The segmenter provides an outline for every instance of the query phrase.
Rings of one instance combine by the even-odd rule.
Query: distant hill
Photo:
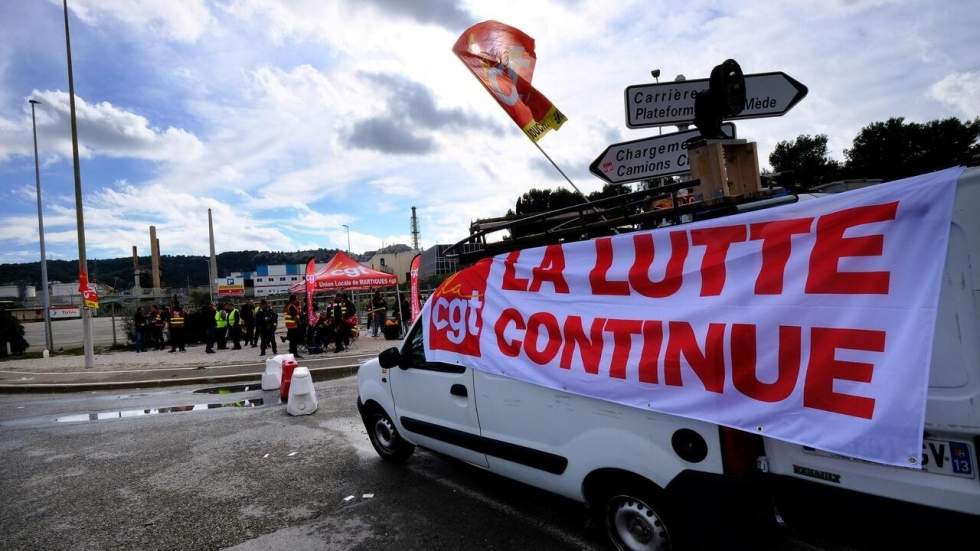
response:
[[[317,249],[291,252],[251,251],[229,251],[217,255],[218,273],[219,277],[232,272],[253,271],[258,265],[277,264],[303,264],[313,255],[320,263],[328,260],[339,250],[335,249]],[[202,286],[208,285],[208,268],[206,256],[186,255],[163,255],[161,259],[161,281],[164,287]],[[90,279],[111,286],[118,284],[119,290],[133,287],[132,257],[108,259],[88,260]],[[0,285],[21,284],[40,286],[40,269],[39,262],[14,264],[0,264]],[[48,281],[74,282],[78,279],[78,260],[48,260]],[[148,271],[151,263],[149,257],[140,257],[139,261],[144,270],[140,280],[143,287],[150,287],[152,283]],[[393,245],[381,249],[386,252],[394,252],[411,249],[406,245]],[[372,252],[359,255],[351,254],[359,261],[365,261]]]

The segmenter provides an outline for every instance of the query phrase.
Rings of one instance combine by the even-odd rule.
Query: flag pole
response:
[[[585,195],[564,172],[555,162],[543,149],[536,141],[532,140],[532,142],[544,156],[565,179],[579,195],[581,195],[587,203],[591,202]]]
[[[544,156],[566,180],[572,187],[583,199],[585,203],[589,204],[593,203],[589,199],[574,183],[555,162],[543,149],[536,141],[531,140],[538,149]],[[599,213],[599,217],[604,221],[608,221],[604,214]],[[620,232],[615,228],[611,228],[614,234],[618,234]]]

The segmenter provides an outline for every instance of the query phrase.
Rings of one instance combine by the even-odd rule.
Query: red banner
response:
[[[421,262],[421,254],[417,254],[412,260],[410,268],[410,294],[411,320],[414,322],[417,318],[421,310],[419,282],[419,273]]]
[[[313,298],[315,286],[316,263],[315,258],[311,257],[308,261],[306,268],[305,279],[308,323],[311,327],[315,325],[317,321],[317,315],[313,306]]]
[[[493,20],[489,20],[472,26],[461,35],[453,47],[453,51],[531,140],[536,142],[551,129],[557,130],[567,119],[547,98],[533,87],[531,82],[536,60],[533,39],[518,29]]]

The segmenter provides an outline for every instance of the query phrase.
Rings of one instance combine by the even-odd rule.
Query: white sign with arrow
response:
[[[686,141],[700,136],[700,131],[695,129],[610,145],[590,166],[590,171],[598,177],[610,183],[617,184],[632,182],[652,178],[689,172],[689,165]],[[720,127],[727,138],[736,138],[735,124],[726,123]]]
[[[638,128],[693,123],[695,112],[695,99],[698,94],[708,90],[709,78],[683,81],[628,86],[625,90],[626,124],[628,128]],[[746,102],[743,111],[730,120],[782,116],[807,95],[807,87],[783,72],[772,72],[745,75]]]

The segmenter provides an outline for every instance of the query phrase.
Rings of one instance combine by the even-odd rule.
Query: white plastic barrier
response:
[[[282,354],[266,360],[266,365],[261,380],[261,386],[262,390],[276,390],[280,388],[282,369],[282,364],[286,359],[293,360],[293,354]]]
[[[293,373],[289,389],[289,393],[287,405],[287,412],[291,415],[306,415],[314,413],[318,407],[316,395],[311,374],[307,367],[297,367]]]

